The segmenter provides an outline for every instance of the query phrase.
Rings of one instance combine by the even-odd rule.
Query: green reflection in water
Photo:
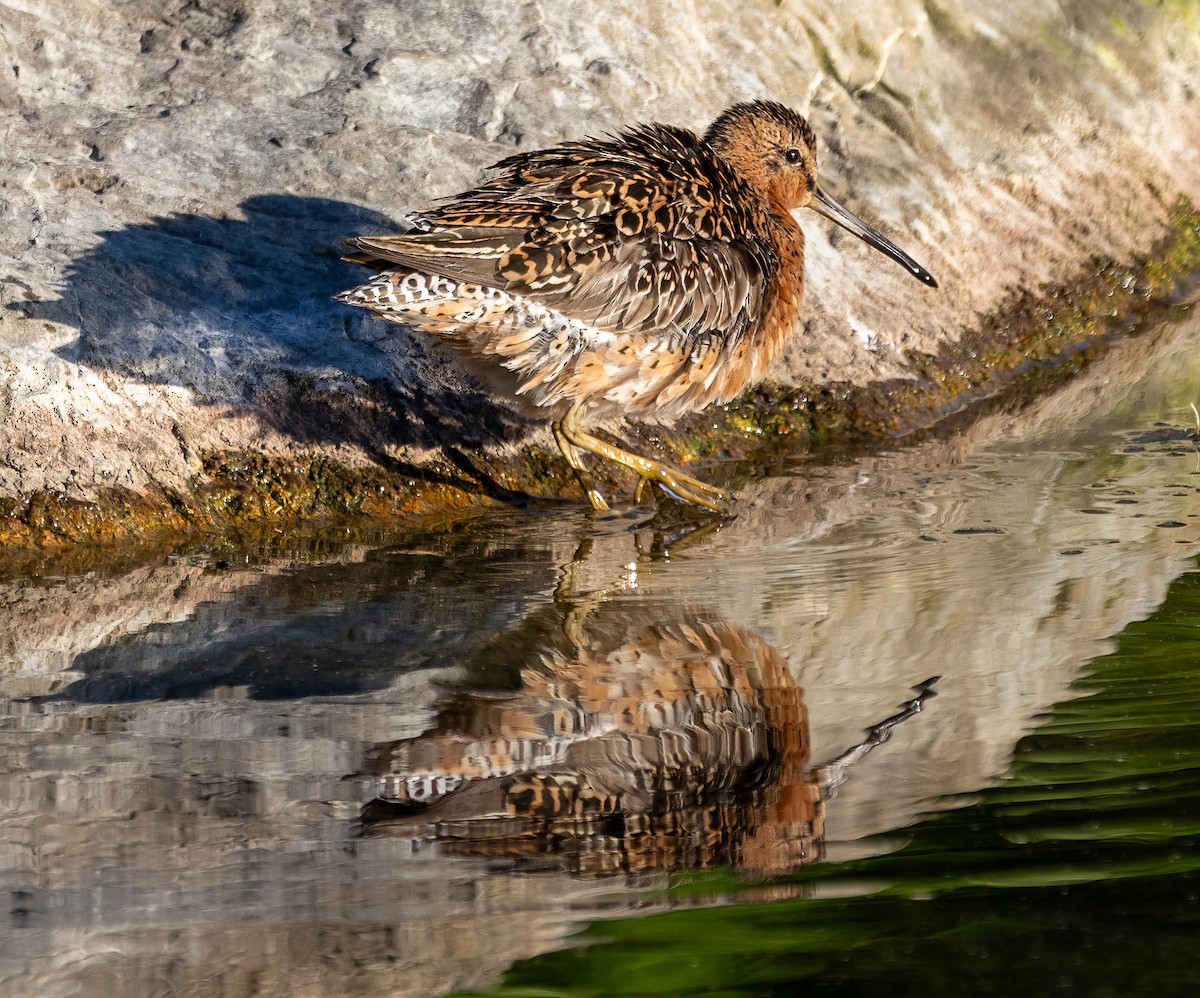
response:
[[[1200,963],[1194,953],[1200,934],[1200,571],[1178,578],[1155,616],[1127,628],[1113,654],[1097,659],[1075,686],[1079,697],[1060,705],[1016,750],[1010,777],[960,809],[943,812],[912,828],[907,846],[886,856],[804,869],[785,882],[816,896],[680,910],[640,919],[595,923],[579,936],[581,946],[513,965],[499,995],[779,995],[804,993],[945,996],[971,994],[1191,995],[1200,990]],[[690,874],[679,895],[729,889],[729,875]],[[835,896],[866,884],[878,885],[871,895]]]

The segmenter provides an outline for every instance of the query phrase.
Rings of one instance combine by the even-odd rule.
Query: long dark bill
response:
[[[929,272],[917,263],[906,253],[879,232],[855,216],[817,186],[814,191],[815,197],[808,206],[828,218],[902,265],[911,274],[923,283],[932,288],[938,287],[937,282]]]

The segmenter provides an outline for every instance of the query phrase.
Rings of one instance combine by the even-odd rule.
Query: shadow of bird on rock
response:
[[[517,437],[525,425],[515,413],[499,405],[451,361],[430,353],[427,343],[399,327],[366,321],[335,303],[331,297],[359,277],[358,270],[339,259],[338,240],[348,231],[395,229],[395,221],[376,212],[336,200],[277,194],[251,197],[240,203],[241,217],[172,213],[156,220],[100,233],[100,242],[69,264],[58,300],[14,302],[12,310],[79,330],[77,340],[55,352],[66,361],[113,373],[128,381],[188,388],[202,403],[254,415],[278,432],[301,443],[357,446],[388,467],[402,467],[385,452],[388,445],[449,450]]]

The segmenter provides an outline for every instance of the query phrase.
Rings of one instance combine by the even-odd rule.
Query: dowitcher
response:
[[[703,136],[662,123],[639,126],[604,140],[591,139],[505,158],[482,184],[413,217],[413,229],[402,234],[350,238],[348,259],[377,271],[368,283],[338,295],[340,301],[369,309],[383,318],[437,335],[458,349],[484,377],[506,370],[513,391],[552,416],[555,440],[594,509],[609,508],[586,471],[584,451],[615,462],[639,475],[638,495],[652,482],[679,499],[721,512],[722,492],[670,466],[610,443],[583,429],[583,418],[622,415],[656,423],[733,398],[762,377],[795,325],[803,289],[804,237],[792,211],[811,207],[890,257],[931,288],[935,279],[895,244],[837,203],[817,184],[816,139],[805,118],[779,103],[760,101],[733,105],[718,117]]]

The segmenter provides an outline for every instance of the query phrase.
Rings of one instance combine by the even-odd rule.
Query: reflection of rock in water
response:
[[[550,606],[489,646],[475,664],[480,687],[460,694],[443,710],[436,725],[419,737],[378,747],[364,769],[366,792],[376,798],[363,812],[371,830],[433,837],[447,851],[512,858],[555,857],[551,863],[591,875],[721,865],[766,871],[787,869],[816,859],[821,848],[824,812],[819,789],[806,775],[810,739],[803,697],[781,656],[759,636],[703,612],[612,602],[575,617]],[[507,690],[496,690],[497,676],[508,675]]]

